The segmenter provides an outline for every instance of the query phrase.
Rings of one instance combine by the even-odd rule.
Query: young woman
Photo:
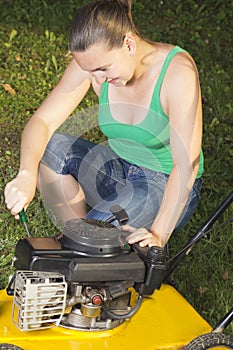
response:
[[[112,216],[111,205],[118,204],[125,209],[129,217],[128,223],[120,229],[129,231],[128,244],[139,242],[141,246],[165,246],[172,232],[181,228],[190,218],[198,204],[203,168],[203,156],[201,150],[202,128],[202,115],[201,96],[198,75],[194,61],[187,52],[177,46],[145,40],[139,34],[134,25],[131,14],[131,1],[119,0],[112,1],[98,0],[79,9],[72,23],[70,42],[70,47],[73,57],[62,78],[25,127],[22,138],[20,170],[16,178],[6,185],[5,198],[7,206],[18,219],[18,212],[27,207],[34,197],[37,184],[48,204],[63,221],[73,218],[87,217],[106,221]],[[64,122],[82,100],[91,86],[99,98],[98,124],[108,139],[108,145],[94,144],[86,140],[54,132]],[[86,203],[92,209],[87,211]]]

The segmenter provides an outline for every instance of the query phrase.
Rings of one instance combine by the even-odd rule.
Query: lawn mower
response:
[[[233,349],[233,340],[223,332],[233,319],[233,308],[212,328],[173,286],[171,274],[177,266],[188,254],[196,243],[208,235],[214,229],[213,225],[219,217],[233,201],[233,191],[215,211],[178,254],[169,259],[167,248],[151,247],[142,248],[138,244],[128,245],[126,241],[127,233],[120,230],[109,222],[104,222],[88,219],[68,220],[56,237],[28,237],[19,240],[16,246],[14,262],[15,272],[6,289],[0,291],[0,349],[10,349],[37,350],[41,349],[88,350],[140,350],[179,349],[188,350],[211,349]],[[113,215],[121,225],[127,222],[127,213],[116,205],[112,210]]]

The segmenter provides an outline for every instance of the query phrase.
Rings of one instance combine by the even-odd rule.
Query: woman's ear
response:
[[[128,51],[130,56],[133,56],[136,52],[136,41],[132,33],[127,33],[125,36],[124,40],[124,44],[126,47]]]

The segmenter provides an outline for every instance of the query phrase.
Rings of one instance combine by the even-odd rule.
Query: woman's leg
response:
[[[117,204],[125,210],[129,218],[127,223],[136,228],[143,227],[150,229],[153,222],[160,207],[166,185],[168,179],[168,175],[158,172],[145,171],[141,170],[135,166],[129,167],[127,178],[128,180],[124,186],[118,188],[117,195],[111,195],[104,200],[100,201],[91,211],[89,211],[86,217],[89,218],[106,221],[110,219],[112,215],[111,211],[111,207]],[[198,178],[195,182],[187,202],[174,231],[180,230],[189,220],[193,214],[198,204],[200,197],[200,193],[202,180]],[[111,223],[117,226],[120,224],[116,220]],[[133,173],[129,170],[133,167],[134,168]]]
[[[127,224],[131,225],[136,228],[141,227],[150,228],[155,217],[159,209],[162,199],[168,176],[164,174],[150,171],[149,172],[145,172],[136,166],[129,166],[127,177],[127,181],[125,185],[121,187],[118,187],[116,195],[111,195],[98,203],[85,217],[105,221],[110,219],[112,215],[111,210],[111,206],[118,205],[125,210],[128,216],[128,220]],[[120,224],[116,220],[111,223],[117,226]]]
[[[64,222],[70,219],[79,218],[85,217],[86,213],[87,213],[84,193],[81,187],[71,174],[66,174],[68,175],[59,174],[49,168],[45,164],[40,164],[39,175],[38,188],[46,204],[51,211],[63,222]]]
[[[111,207],[116,204],[120,205],[127,213],[129,217],[128,223],[135,227],[145,227],[149,229],[156,215],[161,203],[168,176],[162,173],[143,169],[117,158],[116,154],[108,147],[97,145],[85,140],[78,139],[74,137],[60,134],[55,134],[48,146],[44,155],[40,169],[39,186],[42,194],[60,217],[63,222],[71,218],[84,217],[86,213],[85,200],[92,209],[85,217],[106,221],[112,216]],[[199,198],[200,190],[200,181],[199,178],[195,184],[185,209],[178,223],[179,230],[190,217],[196,206]],[[114,224],[118,225],[116,221]]]
[[[47,146],[39,168],[38,188],[44,199],[47,209],[53,213],[62,223],[70,219],[85,217],[87,212],[86,203],[88,207],[92,207],[109,195],[116,192],[116,188],[120,185],[124,184],[124,170],[119,160],[110,148],[102,145],[97,145],[91,142],[68,135],[60,134],[54,134]]]

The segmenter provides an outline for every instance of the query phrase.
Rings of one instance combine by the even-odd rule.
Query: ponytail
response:
[[[131,17],[132,17],[131,13],[132,7],[132,1],[130,0],[116,0],[116,2],[118,2],[121,6],[125,8],[130,18]],[[113,0],[106,0],[109,1],[115,1]]]
[[[132,14],[132,0],[106,0],[109,1],[114,1],[118,2],[121,7],[122,5],[122,8],[124,8],[126,12],[132,23],[133,23]],[[135,27],[134,24],[132,25]],[[135,28],[133,29],[137,30]]]
[[[84,51],[96,43],[102,43],[109,49],[122,46],[124,38],[127,32],[138,34],[132,18],[131,8],[132,4],[131,0],[98,0],[89,4],[88,4],[80,9],[76,14],[72,22],[70,36],[70,51]]]

